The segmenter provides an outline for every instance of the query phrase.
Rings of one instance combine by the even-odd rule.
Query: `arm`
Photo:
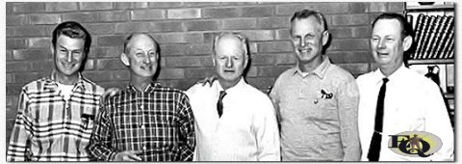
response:
[[[336,98],[338,104],[337,104],[339,112],[340,134],[343,147],[344,155],[343,161],[359,161],[361,153],[360,146],[359,136],[358,131],[358,115],[359,93],[357,85],[354,78],[343,81],[339,87],[338,94]]]
[[[32,123],[30,118],[28,116],[28,111],[27,113],[29,99],[24,88],[19,97],[17,116],[16,117],[15,122],[11,136],[7,154],[7,161],[25,161],[29,160],[27,155],[30,150],[30,143],[31,132],[32,128],[31,127]]]
[[[93,130],[93,132],[91,136],[89,146],[87,147],[90,154],[91,155],[99,160],[108,161],[112,161],[117,152],[116,151],[112,146],[111,148],[112,140],[112,133],[114,130],[110,120],[109,115],[106,108],[111,104],[110,102],[103,106],[102,107],[96,118],[95,126]]]
[[[422,95],[426,97],[423,103],[427,102],[425,106],[426,107],[425,120],[425,131],[433,134],[437,136],[441,139],[442,143],[441,149],[436,152],[431,156],[429,158],[434,161],[454,161],[454,135],[447,110],[445,105],[444,100],[436,84],[432,83],[431,87],[426,95]]]
[[[178,123],[180,132],[179,133],[179,143],[180,157],[180,161],[191,161],[193,158],[194,151],[196,143],[195,142],[195,137],[194,118],[192,110],[189,101],[188,97],[184,94],[181,94],[179,101],[178,108]]]
[[[280,150],[280,140],[278,126],[275,111],[269,99],[264,99],[267,101],[261,102],[263,105],[260,111],[255,117],[255,125],[257,142],[258,152],[258,161],[281,161]]]
[[[281,119],[279,103],[279,97],[278,93],[279,85],[278,80],[276,80],[274,85],[273,86],[269,95],[273,105],[277,121],[278,129],[280,129],[280,125]]]

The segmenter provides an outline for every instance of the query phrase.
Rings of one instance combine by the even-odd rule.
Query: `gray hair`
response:
[[[249,45],[248,40],[243,34],[235,32],[222,32],[214,38],[212,46],[213,55],[216,55],[216,48],[219,40],[225,36],[231,35],[232,36],[236,37],[240,41],[242,49],[244,52],[243,56],[244,55],[246,57],[250,56],[249,53]]]

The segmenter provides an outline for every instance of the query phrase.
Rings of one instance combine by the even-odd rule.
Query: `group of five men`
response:
[[[403,63],[403,56],[412,44],[412,29],[401,14],[384,13],[372,23],[371,43],[372,55],[378,66],[377,70],[355,78],[348,72],[333,64],[324,52],[330,36],[324,16],[316,11],[302,10],[295,13],[290,20],[291,26],[290,33],[297,62],[294,67],[283,72],[277,79],[269,96],[245,82],[244,73],[250,61],[250,55],[247,38],[240,34],[224,32],[216,36],[213,42],[212,58],[217,80],[210,80],[196,84],[184,92],[180,90],[161,86],[154,78],[159,66],[160,51],[159,44],[151,35],[144,33],[133,33],[126,38],[120,60],[130,71],[130,80],[127,88],[116,91],[112,89],[107,90],[84,78],[80,73],[89,51],[92,36],[77,22],[65,22],[58,25],[53,32],[51,50],[56,68],[49,77],[34,81],[23,87],[20,95],[17,115],[7,154],[8,161],[87,161],[91,160],[110,161],[346,161],[445,160],[453,160],[453,133],[443,99],[436,84],[406,68]],[[430,157],[411,157],[395,153],[388,149],[388,136],[407,131],[425,131],[441,137],[442,147]]]

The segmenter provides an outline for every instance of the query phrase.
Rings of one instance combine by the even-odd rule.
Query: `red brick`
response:
[[[8,50],[7,48],[6,53],[6,60],[8,61],[13,60],[13,54],[12,50]]]
[[[116,33],[120,33],[125,35],[130,33],[133,32],[174,32],[183,31],[182,26],[180,22],[135,22],[129,22],[125,23],[117,23],[115,26],[115,31]]]
[[[7,2],[5,6],[6,14],[8,16],[13,14],[13,4],[15,4],[11,2]]]
[[[62,17],[63,21],[76,21],[81,23],[88,22],[97,22],[98,20],[98,14],[94,12],[81,12],[77,13],[66,13],[62,14]]]
[[[267,6],[269,7],[247,7],[241,8],[241,16],[244,17],[261,17],[272,16],[274,10],[272,6]]]
[[[331,34],[333,38],[352,38],[353,36],[353,28],[349,27],[345,27],[343,26],[339,28],[330,28],[329,31]]]
[[[284,17],[270,17],[266,18],[259,18],[258,21],[258,27],[262,29],[282,28],[286,28],[290,27],[290,18]]]
[[[96,68],[100,70],[106,70],[121,69],[125,69],[125,65],[118,59],[120,58],[113,58],[111,59],[101,59],[97,60]]]
[[[239,17],[240,15],[240,11],[236,8],[204,8],[206,9],[202,9],[202,17],[205,18],[222,18]]]
[[[203,56],[193,56],[175,57],[166,57],[162,59],[166,61],[165,66],[170,67],[197,67],[212,66],[212,60],[210,55],[207,55]]]
[[[255,65],[261,66],[268,65],[289,65],[294,64],[296,60],[294,54],[292,53],[279,53],[275,54],[264,54],[252,55],[252,64]]]
[[[336,26],[341,25],[360,25],[369,24],[370,20],[369,15],[367,14],[344,14],[342,15],[334,15],[332,18],[332,25]]]
[[[245,79],[249,84],[255,87],[264,93],[268,93],[268,89],[273,86],[275,79],[274,77],[262,78],[264,77],[249,77]]]
[[[119,80],[117,81],[104,81],[98,82],[98,86],[99,85],[105,88],[117,88],[122,89],[126,88],[129,82],[127,79],[127,81],[123,81]]]
[[[31,48],[49,48],[51,44],[51,38],[47,37],[37,37],[33,38],[29,38],[27,41],[28,43],[28,47]]]
[[[102,36],[98,38],[97,43],[98,46],[123,46],[124,40],[125,40],[124,36]]]
[[[50,57],[49,58],[35,61],[29,61],[30,64],[28,69],[31,71],[52,72],[51,71],[54,67],[54,63],[50,53]]]
[[[183,2],[183,6],[191,7],[206,6],[215,6],[219,4],[218,2]]]
[[[148,2],[114,2],[114,9],[128,9],[143,8],[147,8],[149,7]]]
[[[365,25],[367,26],[362,26],[354,27],[353,30],[353,37],[358,38],[365,38],[369,39],[371,34],[371,26],[369,25]]]
[[[180,43],[182,44],[175,43],[177,44],[161,44],[161,56],[164,55],[200,55],[211,54],[211,44],[186,44]]]
[[[274,38],[274,31],[270,30],[260,30],[256,31],[241,31],[241,33],[245,35],[251,41],[262,41],[273,40]]]
[[[256,27],[257,22],[255,18],[241,18],[237,19],[228,19],[222,20],[222,25],[221,29],[228,30],[238,30],[251,29],[255,29]]]
[[[6,26],[9,26],[22,25],[26,24],[26,21],[27,19],[25,15],[9,15],[7,16],[6,17]]]
[[[180,7],[182,6],[182,2],[148,2],[149,8],[175,8]]]
[[[203,31],[218,30],[219,24],[219,22],[217,21],[210,21],[206,20],[208,21],[190,21],[184,22],[184,25],[186,29],[186,31]]]
[[[349,11],[349,7],[347,3],[342,3],[334,2],[336,3],[331,2],[327,2],[321,3],[319,2],[315,3],[311,2],[309,3],[294,4],[286,5],[280,5],[276,6],[276,15],[284,15],[291,16],[297,11],[299,11],[305,9],[315,10],[319,11],[324,14],[337,13],[348,13]]]
[[[368,63],[353,63],[349,64],[336,64],[349,72],[354,75],[363,74],[369,72],[369,68]]]
[[[183,31],[183,29],[181,23],[182,22],[152,22],[154,23],[150,23],[149,26],[150,32],[176,32]]]
[[[204,32],[203,34],[204,38],[204,42],[207,43],[208,43],[212,44],[213,40],[216,36],[220,34],[220,32],[218,31],[216,32]]]
[[[369,40],[367,39],[333,39],[331,45],[328,50],[328,51],[331,50],[345,50],[343,51],[350,50],[369,50]]]
[[[6,71],[7,73],[16,72],[25,72],[30,70],[29,67],[29,63],[27,62],[7,62],[6,65]]]
[[[113,7],[113,6],[112,2],[79,2],[80,6],[80,10],[105,10],[112,9]]]
[[[30,24],[57,24],[62,21],[61,20],[60,16],[56,14],[36,14],[32,15],[29,15],[29,20]]]
[[[222,6],[235,6],[250,5],[254,5],[258,3],[256,2],[220,2],[219,5]]]
[[[127,21],[129,18],[129,13],[126,11],[110,11],[106,12],[98,12],[98,21],[101,22],[106,22],[123,21]]]
[[[287,41],[279,41],[277,42],[267,42],[257,43],[258,47],[258,52],[291,52],[293,49],[291,43]]]
[[[111,23],[95,23],[97,24],[91,23],[93,24],[88,24],[86,25],[86,29],[89,31],[93,38],[94,36],[94,39],[96,35],[106,35],[111,34],[115,32],[115,25]]]
[[[200,18],[201,16],[201,9],[170,9],[167,11],[168,19],[189,19]]]
[[[87,59],[87,60],[84,65],[84,70],[82,71],[90,71],[95,69],[95,60],[93,59]]]
[[[127,68],[127,67],[124,68],[127,70],[121,70],[115,71],[111,74],[113,74],[113,80],[118,81],[124,80],[125,81],[130,79],[130,73],[128,69]]]
[[[329,57],[335,63],[362,63],[373,62],[373,59],[371,55],[370,51],[328,51],[327,54]]]
[[[29,2],[25,3],[21,3],[15,4],[13,6],[13,13],[31,13],[44,12],[45,10],[45,3],[41,2]]]
[[[28,49],[24,50],[13,50],[13,59],[16,60],[37,60],[47,58],[51,58],[51,53],[50,55],[49,49]]]
[[[281,73],[290,68],[291,67],[285,66],[277,66],[279,67],[271,66],[261,66],[259,67],[258,68],[258,77],[278,77]]]
[[[26,48],[26,41],[23,39],[11,39],[7,38],[5,44],[6,42],[6,48],[9,49],[21,49]]]
[[[17,26],[19,27],[9,28],[7,27],[6,33],[7,31],[7,36],[27,37],[35,37],[46,36],[50,36],[51,30],[50,28],[43,26]]]
[[[185,69],[185,77],[186,79],[199,78],[199,79],[202,78],[208,77],[214,75],[215,73],[214,67],[210,67],[212,66],[208,67],[193,67]]]
[[[163,44],[168,43],[190,43],[194,42],[195,43],[199,43],[203,42],[203,35],[199,33],[165,33],[167,34],[161,33],[162,34],[157,34],[153,36],[157,39],[157,41]]]
[[[6,96],[6,106],[16,106],[18,102],[18,95],[13,95],[15,96]]]
[[[17,73],[13,74],[16,76],[14,78],[16,83],[20,84],[22,85],[17,88],[19,88],[25,84],[33,81],[43,77],[45,75],[49,75],[49,71],[48,73],[42,72],[29,72],[25,73]],[[20,90],[19,89],[15,89],[18,91],[14,91],[13,95],[19,95]],[[8,94],[6,95],[12,95],[10,94],[6,93]]]
[[[92,51],[95,51],[97,55],[97,58],[119,58],[121,53],[122,53],[123,49],[123,45],[115,45],[112,47],[99,47]]]
[[[278,40],[290,40],[291,38],[290,34],[289,29],[283,29],[279,30],[275,30],[275,39]]]
[[[368,12],[386,12],[387,10],[387,2],[371,2],[369,3],[369,7],[367,11]]]
[[[99,83],[97,82],[106,81],[111,81],[112,79],[112,75],[110,73],[99,71],[83,71],[84,76],[89,79],[97,83],[97,84],[101,84]]]
[[[49,2],[45,3],[45,10],[48,12],[53,12],[70,11],[77,11],[78,9],[78,3],[74,2]]]
[[[25,81],[15,82],[18,84],[9,84],[7,88],[6,86],[6,95],[18,96],[20,94],[21,90],[21,88],[27,83],[32,81],[30,79],[29,81]],[[35,78],[34,80],[36,80]],[[17,79],[16,81],[18,81]],[[15,76],[16,78],[16,75]]]
[[[159,76],[159,79],[183,79],[185,77],[184,70],[185,69],[177,68],[161,68]]]
[[[403,12],[405,9],[405,3],[403,2],[388,2],[388,8],[387,12]]]
[[[165,19],[166,17],[165,10],[151,9],[149,10],[135,10],[131,11],[131,19],[134,20],[150,20],[161,19]]]
[[[349,3],[349,9],[350,7],[349,13],[363,13],[367,12],[369,7],[369,3],[361,2],[353,2]]]

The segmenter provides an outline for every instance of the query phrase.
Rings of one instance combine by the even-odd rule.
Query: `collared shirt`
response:
[[[388,77],[389,81],[386,85],[386,90],[384,104],[383,127],[382,139],[380,157],[379,161],[399,161],[446,160],[452,160],[454,144],[453,132],[451,126],[447,110],[445,106],[443,98],[437,85],[429,79],[409,69],[403,65]],[[379,69],[358,77],[357,80],[361,97],[358,116],[360,137],[363,153],[362,160],[366,161],[370,143],[374,129],[374,124],[377,98],[384,76]],[[442,148],[432,156],[426,158],[405,156],[394,153],[388,147],[389,135],[394,135],[407,131],[422,131],[429,132],[439,137],[443,143]]]
[[[91,138],[91,142],[89,147],[90,153],[100,160],[112,161],[116,153],[130,150],[143,151],[138,155],[144,161],[183,161],[192,160],[195,145],[194,126],[194,117],[187,97],[182,91],[175,89],[163,87],[156,83],[152,83],[143,91],[139,91],[131,85],[124,89],[108,100],[104,107],[98,115],[95,129]]]
[[[357,86],[354,78],[350,73],[335,65],[331,64],[327,56],[325,56],[322,63],[313,71],[303,76],[297,66],[286,71],[281,74],[276,81],[270,95],[277,110],[280,125],[281,137],[281,152],[283,161],[338,161],[342,160],[347,161],[355,161],[359,160],[360,154],[359,140],[357,126],[357,108],[359,97]]]
[[[280,161],[280,151],[279,136],[275,113],[273,106],[268,96],[246,83],[242,78],[236,85],[226,90],[226,95],[223,99],[223,114],[219,119],[216,105],[219,97],[219,93],[223,90],[219,82],[215,81],[212,86],[199,84],[194,85],[186,92],[190,98],[193,110],[196,120],[196,131],[197,145],[195,155],[195,160],[202,161]]]
[[[70,95],[70,99],[66,101],[60,90],[55,79],[55,74],[52,74],[51,78],[43,78],[27,84],[23,87],[19,98],[18,111],[7,154],[8,161],[89,161],[90,157],[85,148],[88,144],[93,126],[93,122],[99,109],[100,97],[104,92],[103,88],[84,78],[79,73],[79,80],[74,86]]]

